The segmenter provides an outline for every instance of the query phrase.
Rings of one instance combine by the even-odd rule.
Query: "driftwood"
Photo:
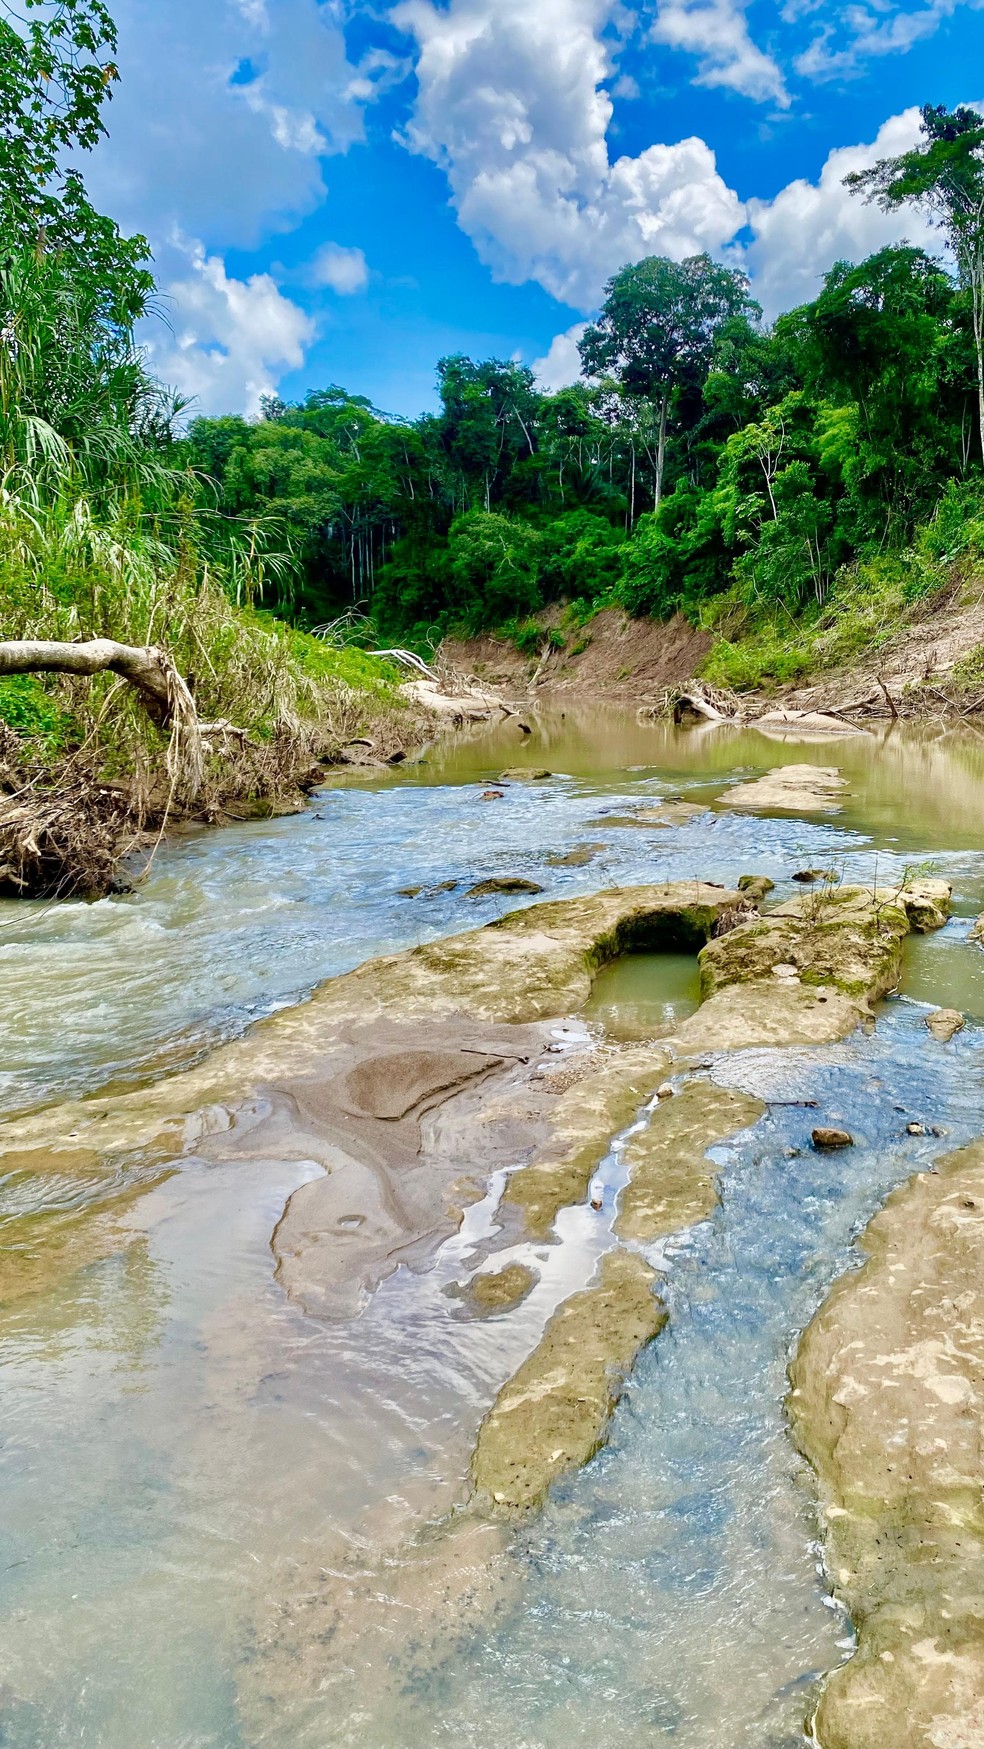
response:
[[[173,665],[159,648],[126,645],[109,639],[94,639],[83,643],[21,640],[0,643],[0,675],[46,672],[70,673],[89,678],[101,672],[113,672],[130,682],[140,693],[148,710],[156,722],[166,725],[173,713]]]

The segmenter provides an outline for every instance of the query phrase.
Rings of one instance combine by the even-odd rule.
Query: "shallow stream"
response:
[[[216,1165],[190,1159],[166,1175],[130,1161],[127,1200],[97,1172],[12,1172],[0,1192],[8,1251],[41,1221],[110,1222],[93,1254],[53,1260],[30,1293],[1,1308],[0,1744],[9,1749],[91,1744],[101,1749],[404,1749],[421,1743],[528,1749],[578,1745],[796,1749],[815,1678],[850,1651],[850,1627],[830,1605],[818,1567],[811,1481],[786,1436],[782,1408],[788,1350],[835,1277],[851,1264],[853,1238],[893,1184],[983,1128],[984,955],[967,941],[970,919],[984,908],[984,740],[911,731],[804,747],[736,731],[682,732],[602,711],[505,724],[385,777],[348,774],[300,817],[184,838],[168,847],[134,895],[98,903],[0,908],[3,1109],[12,1113],[101,1085],[140,1085],[368,957],[485,922],[517,902],[466,894],[488,876],[524,876],[553,898],[651,880],[770,874],[781,898],[797,868],[835,867],[845,878],[884,882],[929,862],[954,883],[956,919],[940,934],[911,942],[901,998],[884,1003],[875,1033],[819,1050],[733,1056],[727,1079],[772,1102],[817,1100],[824,1121],[846,1120],[859,1142],[847,1155],[819,1156],[807,1145],[815,1111],[778,1102],[752,1131],[722,1150],[721,1204],[712,1219],[651,1254],[667,1280],[672,1322],[638,1364],[604,1452],[563,1488],[533,1527],[498,1538],[499,1580],[488,1606],[451,1622],[429,1608],[434,1584],[405,1540],[459,1502],[479,1419],[560,1300],[587,1282],[609,1234],[621,1172],[618,1146],[604,1164],[605,1208],[565,1210],[552,1245],[518,1249],[541,1282],[518,1310],[490,1321],[467,1320],[449,1293],[496,1225],[501,1173],[426,1274],[395,1273],[357,1321],[331,1325],[304,1318],[274,1284],[269,1239],[287,1196],[318,1168],[269,1161]],[[711,814],[668,830],[605,824],[668,794],[709,801],[739,777],[798,761],[841,766],[851,794],[832,821]],[[692,964],[642,955],[600,977],[583,1025],[629,1039],[664,1029],[696,1004]],[[941,1003],[962,1008],[971,1024],[946,1048],[929,1041],[922,1018]],[[501,768],[523,764],[557,774],[480,800]],[[911,1117],[946,1130],[947,1142],[904,1134]]]

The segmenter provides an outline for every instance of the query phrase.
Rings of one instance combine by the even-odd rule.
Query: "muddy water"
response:
[[[397,1272],[356,1322],[323,1326],[297,1313],[273,1283],[269,1236],[289,1193],[317,1169],[274,1161],[215,1166],[189,1160],[168,1176],[128,1161],[132,1196],[107,1208],[99,1173],[23,1170],[2,1187],[6,1247],[67,1211],[96,1244],[53,1259],[50,1278],[1,1313],[3,1531],[0,1552],[0,1742],[21,1749],[92,1743],[106,1749],[400,1748],[414,1742],[553,1749],[556,1743],[796,1746],[813,1678],[849,1650],[849,1628],[828,1606],[812,1546],[811,1489],[785,1437],[781,1409],[787,1348],[850,1255],[851,1238],[886,1192],[942,1145],[903,1134],[910,1115],[949,1130],[947,1146],[984,1129],[980,1084],[984,1031],[984,956],[967,941],[970,917],[984,906],[984,741],[913,734],[803,748],[736,733],[682,733],[598,712],[486,733],[383,781],[347,778],[300,818],[187,839],[167,850],[135,895],[90,906],[9,908],[0,914],[4,1043],[1,1090],[8,1112],[106,1081],[140,1082],[369,956],[488,920],[516,901],[467,898],[467,888],[490,875],[523,874],[559,898],[610,884],[697,875],[728,882],[753,869],[784,883],[801,866],[829,866],[870,881],[931,860],[955,882],[958,917],[942,934],[911,943],[903,999],[886,1004],[875,1035],[822,1051],[733,1059],[731,1080],[771,1099],[817,1099],[825,1116],[850,1122],[860,1146],[831,1161],[804,1146],[814,1113],[784,1105],[723,1153],[722,1205],[711,1221],[653,1254],[670,1285],[672,1325],[638,1366],[606,1452],[564,1488],[537,1525],[501,1540],[505,1568],[490,1609],[454,1623],[428,1616],[407,1537],[460,1503],[473,1431],[497,1388],[533,1344],[555,1303],[585,1283],[606,1245],[621,1173],[618,1146],[605,1164],[605,1209],[565,1211],[554,1244],[516,1252],[541,1278],[519,1310],[489,1322],[468,1321],[452,1293],[497,1231],[501,1174],[426,1275]],[[665,794],[710,800],[741,776],[803,759],[843,767],[852,793],[834,820],[765,820],[717,813],[658,832],[604,824]],[[642,957],[599,978],[584,1024],[630,1038],[661,1030],[695,1001],[692,964]],[[961,1006],[972,1022],[949,1048],[929,1044],[922,1021],[928,1002]],[[523,764],[557,775],[478,800],[500,769]],[[605,845],[588,860],[558,865],[577,845]]]

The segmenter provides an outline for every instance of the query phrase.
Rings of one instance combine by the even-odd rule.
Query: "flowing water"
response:
[[[671,1325],[639,1362],[603,1453],[561,1489],[533,1527],[498,1534],[487,1608],[462,1605],[456,1627],[432,1607],[444,1532],[435,1528],[459,1502],[477,1422],[560,1300],[585,1283],[606,1246],[622,1173],[619,1137],[603,1167],[604,1208],[565,1210],[553,1244],[514,1250],[541,1278],[518,1310],[487,1322],[466,1318],[453,1292],[497,1229],[501,1173],[426,1274],[397,1271],[350,1324],[305,1319],[273,1283],[269,1236],[289,1194],[318,1168],[275,1160],[215,1165],[191,1158],[167,1173],[130,1160],[112,1187],[98,1170],[13,1170],[0,1195],[8,1251],[45,1222],[100,1238],[76,1253],[53,1246],[50,1270],[0,1312],[2,1546],[0,1550],[0,1744],[9,1749],[91,1744],[103,1749],[398,1749],[423,1743],[525,1749],[575,1745],[796,1749],[816,1676],[850,1651],[850,1627],[830,1605],[818,1565],[810,1479],[785,1435],[782,1406],[789,1346],[853,1254],[852,1240],[889,1189],[941,1151],[983,1131],[984,957],[966,938],[984,899],[984,741],[911,732],[803,748],[740,732],[682,732],[600,711],[535,720],[528,739],[512,724],[442,748],[386,779],[349,774],[300,817],[186,838],[168,847],[134,895],[91,904],[2,908],[3,1108],[13,1113],[107,1083],[137,1087],[366,958],[489,920],[517,901],[467,895],[486,876],[523,875],[554,898],[647,880],[770,874],[782,897],[796,868],[835,866],[846,878],[885,881],[930,862],[955,883],[956,918],[942,933],[910,943],[902,997],[883,1005],[876,1032],[823,1050],[741,1054],[713,1072],[771,1101],[818,1100],[823,1121],[847,1121],[859,1143],[848,1155],[819,1156],[807,1144],[816,1112],[784,1103],[721,1151],[721,1204],[712,1219],[651,1253],[667,1280]],[[707,815],[663,831],[605,824],[667,794],[711,800],[739,776],[803,760],[843,767],[852,793],[832,821]],[[583,1026],[629,1039],[665,1029],[697,1002],[692,961],[642,955],[599,977]],[[957,1005],[971,1023],[947,1048],[927,1040],[926,1005]],[[479,799],[501,768],[524,763],[557,775]],[[912,1117],[947,1131],[947,1142],[905,1135]]]

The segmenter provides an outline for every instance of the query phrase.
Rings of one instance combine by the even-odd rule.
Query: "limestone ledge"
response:
[[[789,1410],[795,1438],[818,1474],[827,1565],[836,1594],[853,1616],[858,1634],[858,1652],[828,1680],[812,1727],[821,1749],[968,1749],[984,1742],[984,1140],[940,1160],[937,1173],[919,1175],[890,1197],[862,1238],[867,1263],[841,1280],[807,1329],[794,1362]]]
[[[653,1292],[656,1274],[639,1255],[618,1249],[604,1256],[594,1283],[569,1299],[554,1313],[536,1350],[503,1388],[481,1426],[471,1466],[473,1483],[479,1502],[511,1515],[540,1506],[553,1480],[588,1461],[603,1442],[604,1432],[637,1353],[663,1328],[669,1314]]]

